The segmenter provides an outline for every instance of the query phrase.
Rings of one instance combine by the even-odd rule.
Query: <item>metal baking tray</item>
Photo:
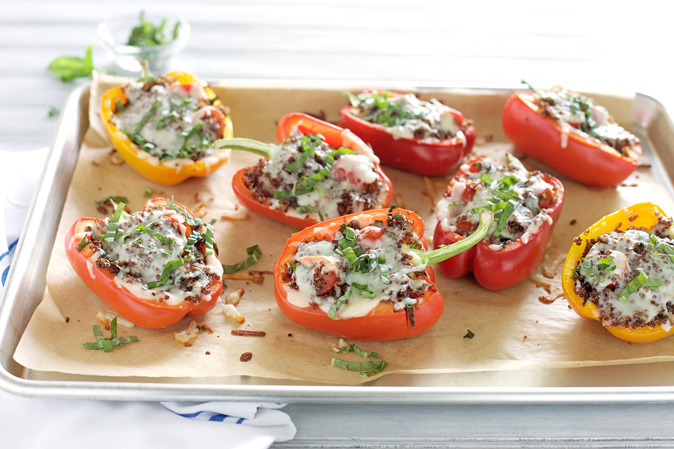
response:
[[[301,403],[450,404],[515,404],[674,402],[674,362],[542,370],[530,369],[506,371],[441,374],[387,375],[371,383],[359,386],[312,384],[246,377],[224,378],[162,378],[83,376],[31,371],[16,363],[13,354],[34,311],[43,297],[46,271],[67,192],[88,123],[90,86],[83,86],[72,93],[63,109],[57,133],[52,143],[41,181],[34,198],[0,304],[0,387],[16,394],[28,396],[114,400],[264,400]],[[633,128],[642,140],[645,156],[652,162],[652,169],[670,196],[674,197],[674,127],[663,105],[650,96],[637,93],[632,114]],[[514,89],[498,88],[492,89],[480,88],[475,90],[506,98]],[[545,371],[547,383],[540,382],[541,371]],[[431,87],[409,86],[432,92]]]

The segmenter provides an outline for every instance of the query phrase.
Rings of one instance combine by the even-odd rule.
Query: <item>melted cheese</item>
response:
[[[296,288],[284,285],[288,301],[295,306],[303,308],[317,305],[323,312],[328,313],[340,295],[317,295],[314,285],[315,267],[300,263],[305,256],[323,256],[338,270],[336,283],[345,290],[354,284],[365,285],[375,296],[371,298],[363,295],[363,290],[354,287],[350,296],[337,311],[335,319],[344,319],[367,315],[383,301],[392,302],[394,310],[400,311],[407,305],[415,305],[419,299],[400,293],[407,291],[425,292],[429,285],[427,281],[416,278],[415,273],[423,272],[426,268],[416,254],[412,253],[408,246],[399,247],[397,242],[401,240],[404,231],[394,227],[387,227],[383,236],[373,242],[369,241],[367,247],[361,246],[362,251],[384,260],[388,273],[388,282],[385,282],[378,267],[368,273],[350,270],[347,260],[335,252],[336,244],[342,233],[338,233],[333,241],[324,240],[307,242],[299,245],[294,260],[298,263],[292,273]],[[355,240],[360,240],[359,231],[355,230]],[[359,221],[356,216],[353,221]]]
[[[605,235],[593,245],[585,256],[585,260],[598,262],[603,259],[610,258],[615,262],[615,268],[606,277],[586,275],[581,269],[579,281],[583,280],[598,292],[597,307],[601,311],[602,323],[606,325],[619,325],[626,320],[638,318],[647,323],[663,315],[669,317],[668,307],[674,297],[674,261],[668,256],[654,254],[654,248],[650,241],[648,232],[633,229],[623,232],[613,232]],[[650,280],[660,279],[664,284],[656,288],[642,286],[628,296],[626,300],[621,300],[620,296],[630,282],[638,276],[637,268],[641,268]],[[657,239],[668,244],[674,243],[671,239]],[[668,319],[664,326],[671,326],[672,317]]]

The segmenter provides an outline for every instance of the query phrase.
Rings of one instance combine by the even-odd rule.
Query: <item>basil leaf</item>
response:
[[[295,161],[288,165],[284,167],[284,170],[290,173],[298,169],[303,166],[305,162],[315,154],[315,150],[323,141],[320,135],[314,134],[307,134],[302,137],[300,142],[303,152]]]
[[[651,232],[649,235],[649,242],[653,247],[652,254],[655,256],[667,256],[674,260],[674,246],[666,241],[662,241],[656,236]]]
[[[89,77],[94,69],[92,58],[92,47],[90,44],[87,48],[84,58],[69,56],[59,57],[50,62],[48,67],[51,73],[62,81],[65,82],[71,82],[78,78]]]
[[[223,265],[223,269],[225,274],[231,274],[239,271],[249,267],[253,265],[258,261],[261,256],[261,250],[257,244],[246,249],[248,257],[240,262],[230,265]]]
[[[498,215],[498,222],[493,234],[495,237],[499,237],[502,231],[506,226],[513,211],[514,211],[515,205],[512,201],[508,201],[505,206]]]
[[[183,258],[170,261],[164,267],[160,276],[159,281],[156,281],[145,284],[144,287],[148,289],[152,289],[160,287],[169,284],[172,274],[190,260],[189,256]]]
[[[642,268],[637,268],[634,270],[638,272],[637,277],[630,281],[626,287],[621,291],[619,298],[621,301],[626,302],[630,295],[634,293],[643,287],[647,287],[657,291],[659,287],[664,284],[662,280],[658,279],[650,279],[646,274]]]
[[[335,353],[343,353],[354,352],[360,356],[364,358],[374,357],[378,360],[381,360],[381,354],[374,352],[367,352],[360,349],[354,344],[351,344],[340,348],[334,347],[331,350]]]
[[[110,326],[111,334],[110,338],[107,338],[103,335],[99,325],[93,325],[93,332],[96,338],[96,342],[84,342],[84,349],[97,350],[103,349],[105,353],[112,351],[114,346],[118,346],[123,344],[127,344],[133,342],[137,342],[140,340],[135,336],[123,337],[117,338],[117,317],[114,317],[111,321]]]
[[[414,328],[415,328],[414,313],[414,306],[411,304],[405,304],[405,309],[407,316],[409,320],[409,327]]]
[[[337,300],[331,307],[328,312],[328,318],[335,319],[336,313],[342,305],[344,301],[345,301],[352,295],[354,287],[350,284],[348,290],[341,296]]]
[[[187,211],[172,201],[168,201],[165,206],[168,208],[173,210],[181,214],[185,218],[188,225],[193,227],[200,226],[204,224],[203,220],[197,217],[193,217],[187,213]]]
[[[324,167],[316,173],[307,177],[303,177],[298,180],[290,191],[275,191],[273,196],[277,199],[286,199],[306,194],[312,192],[317,184],[326,179],[332,169],[333,164],[336,158],[342,155],[349,154],[353,154],[353,151],[345,147],[341,147],[328,154]]]
[[[149,228],[155,222],[152,222],[146,226],[142,225],[138,225],[137,228],[138,230],[155,238],[160,241],[160,242],[169,246],[173,246],[174,242],[171,238],[164,236],[164,235]]]
[[[360,349],[353,344],[340,348],[332,348],[333,353],[343,353],[354,352],[362,358],[368,358],[372,357],[376,359],[376,361],[357,362],[352,362],[333,358],[330,365],[351,371],[358,371],[361,377],[369,377],[384,370],[388,364],[386,361],[381,360],[381,354],[374,352],[367,352]]]
[[[596,277],[600,282],[604,282],[616,268],[615,261],[610,257],[606,257],[597,261],[593,259],[591,260],[582,259],[574,272],[574,278],[578,278],[581,274],[581,271],[587,277]]]
[[[78,244],[76,248],[77,251],[80,252],[89,244],[89,236],[93,235],[91,234],[93,233],[87,233]]]
[[[206,225],[205,244],[205,256],[212,255],[214,251],[214,230],[212,226],[210,225]]]
[[[119,221],[124,213],[125,203],[121,202],[116,204],[115,212],[111,218],[105,233],[103,240],[108,243],[113,242],[116,238],[118,230]]]
[[[107,196],[102,199],[95,201],[95,202],[98,206],[102,206],[106,203],[110,201],[114,202],[115,203],[121,203],[128,204],[129,201],[127,197],[123,196]]]
[[[487,175],[483,173],[480,174],[480,179],[486,186],[490,186],[493,182],[493,179]]]
[[[318,218],[323,222],[324,218],[322,211],[319,208],[311,206],[300,206],[295,209],[299,213],[315,213],[320,217]]]

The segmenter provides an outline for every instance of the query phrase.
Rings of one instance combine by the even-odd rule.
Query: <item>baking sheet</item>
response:
[[[541,303],[537,297],[546,293],[529,281],[499,293],[485,292],[470,279],[451,281],[440,277],[439,286],[448,301],[441,323],[424,335],[401,342],[363,343],[364,348],[380,352],[391,364],[385,373],[443,373],[534,368],[546,373],[550,368],[599,364],[636,363],[671,360],[672,344],[630,345],[612,337],[595,323],[579,319],[561,298],[549,305]],[[82,310],[79,301],[70,305],[47,300],[40,306],[23,338],[17,355],[30,346],[22,346],[43,331],[43,337],[33,339],[34,349],[44,348],[48,326],[57,326],[59,343],[40,354],[39,365],[23,364],[33,371],[50,371],[65,361],[68,368],[55,371],[98,376],[154,376],[174,378],[199,375],[211,380],[231,375],[246,375],[347,385],[364,381],[349,373],[329,367],[330,347],[337,338],[295,327],[274,308],[270,277],[263,286],[248,285],[241,308],[249,326],[280,322],[264,342],[258,341],[253,351],[255,364],[237,362],[240,351],[251,347],[239,337],[221,353],[215,355],[213,347],[220,347],[231,325],[218,316],[214,334],[200,336],[191,348],[177,348],[179,352],[146,358],[153,351],[139,350],[130,364],[127,350],[107,354],[88,352],[85,360],[74,371],[71,351],[91,336],[92,317],[101,305]],[[336,120],[336,112],[344,102],[341,89],[284,89],[223,87],[217,90],[226,105],[232,106],[236,135],[273,141],[273,122],[288,111],[301,110],[319,114],[326,111],[328,120]],[[566,181],[567,201],[544,264],[556,260],[569,249],[563,244],[602,215],[625,205],[648,198],[663,198],[660,205],[671,211],[671,200],[664,187],[648,170],[640,170],[623,188],[595,190]],[[500,131],[498,114],[506,93],[452,90],[433,94],[460,109],[475,121],[483,145],[476,147],[477,154],[501,154],[509,149]],[[423,195],[424,183],[421,177],[386,169],[403,199],[425,217],[432,233],[432,201]],[[262,242],[247,230],[263,230],[263,235],[287,235],[292,229],[251,216],[244,232],[230,230],[239,249],[222,257],[224,263],[230,263],[242,257],[246,245]],[[57,256],[64,227],[81,215],[91,215],[92,201],[102,196],[93,189],[85,190],[78,188],[68,196],[52,259]],[[226,169],[204,182],[189,182],[175,192],[176,200],[189,204],[195,193],[209,193],[228,186]],[[124,180],[125,191],[137,209],[143,204],[142,193],[150,182],[142,180],[126,166],[127,171],[111,177]],[[599,100],[608,105],[622,123],[630,121],[632,99],[609,97]],[[92,165],[91,159],[103,162],[110,148],[84,148],[72,186],[78,185],[82,164]],[[171,338],[160,339],[156,330],[147,336],[135,327],[132,332],[146,342],[175,345]],[[276,246],[265,242],[263,259],[258,269],[270,269]],[[68,277],[68,264],[50,264],[49,279]],[[107,173],[95,174],[87,167],[84,183],[103,182]],[[231,207],[231,197],[219,195],[213,210]],[[462,339],[468,327],[477,335],[473,340]],[[247,300],[258,294],[262,302],[253,307]],[[199,366],[199,373],[185,372],[185,365]],[[245,165],[251,162],[244,157],[227,168],[234,170],[237,163]],[[278,104],[279,108],[259,108],[263,104]],[[216,228],[227,228],[231,223],[218,222]],[[506,333],[494,323],[507,323]],[[75,309],[82,313],[78,319],[70,312]],[[534,161],[526,160],[525,164],[536,169]],[[72,204],[79,204],[80,209],[68,210]],[[88,293],[76,291],[75,298]],[[218,241],[220,248],[230,246]],[[589,208],[587,197],[594,200]],[[287,105],[281,99],[291,99]]]

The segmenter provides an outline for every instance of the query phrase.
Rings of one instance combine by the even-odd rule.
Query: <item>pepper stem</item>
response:
[[[238,150],[242,150],[250,152],[269,158],[271,152],[275,145],[261,142],[252,139],[244,138],[232,138],[228,139],[219,139],[212,143],[213,148],[226,148]]]
[[[491,226],[494,219],[492,212],[487,209],[481,209],[479,219],[479,224],[476,230],[469,236],[450,245],[442,246],[434,250],[429,251],[419,250],[412,250],[421,257],[422,263],[429,266],[446,260],[470,248],[478,243],[486,236]]]

